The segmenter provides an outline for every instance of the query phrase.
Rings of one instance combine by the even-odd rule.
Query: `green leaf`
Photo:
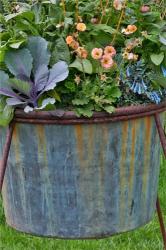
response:
[[[43,38],[38,36],[36,37],[32,36],[34,37],[30,37],[29,39],[27,48],[28,48],[33,58],[33,69],[35,73],[39,65],[48,65],[49,63],[50,58],[50,54],[48,50],[48,42]]]
[[[9,83],[11,86],[12,87],[20,92],[25,94],[28,95],[30,91],[31,88],[29,83],[25,81],[19,79],[13,78],[14,79],[9,79]]]
[[[162,35],[159,36],[160,40],[161,43],[165,45],[166,45],[166,32],[164,37],[163,35],[161,36]]]
[[[3,96],[3,98],[1,95],[0,100],[0,112],[3,112],[4,108],[6,105],[6,97]]]
[[[90,117],[94,114],[93,113],[91,105],[90,107],[81,108],[77,108],[76,111],[75,109],[77,116],[81,117],[80,116]]]
[[[158,44],[158,36],[154,35],[147,35],[146,38],[148,40],[157,44]]]
[[[25,19],[21,19],[17,21],[15,29],[18,30],[16,29],[23,31],[25,31],[25,33],[29,33],[35,36],[38,36],[39,34],[37,27],[35,27],[34,23],[32,23],[29,21]]]
[[[91,62],[87,59],[82,59],[82,60],[78,58],[73,62],[73,63],[68,66],[71,68],[75,68],[82,72],[89,74],[92,74],[92,70],[93,71]]]
[[[154,83],[158,86],[160,86],[164,88],[166,88],[166,77],[163,76],[159,74],[157,74],[153,76],[153,79],[151,79],[153,83]]]
[[[109,113],[113,113],[115,111],[115,107],[111,106],[106,106],[105,105],[104,110]]]
[[[61,98],[57,91],[54,89],[54,90],[49,91],[51,92],[47,92],[48,96],[52,97],[56,100],[60,102],[61,102]]]
[[[11,73],[16,76],[20,75],[24,75],[25,76],[30,77],[32,68],[32,63],[33,59],[28,49],[23,48],[25,49],[22,49],[14,51],[9,51],[6,53],[5,60],[6,65]]]
[[[84,98],[78,99],[79,98],[72,100],[73,105],[83,105],[88,104],[89,100],[85,97]]]
[[[6,49],[7,51],[7,47],[5,44],[4,46],[0,46],[0,63],[3,62],[4,62],[5,55]]]
[[[17,49],[27,40],[24,39],[22,40],[17,40],[19,41],[15,40],[17,41],[13,41],[9,43],[9,47],[16,49]]]
[[[51,63],[49,64],[53,65],[59,61],[61,60],[67,62],[67,64],[70,64],[70,52],[68,47],[66,43],[63,38],[60,38],[55,41],[55,48],[54,46],[53,51],[51,57]]]
[[[110,34],[112,34],[116,33],[116,30],[110,26],[109,26],[105,24],[95,24],[92,28],[95,30],[100,30]]]
[[[65,81],[65,87],[71,91],[69,92],[75,92],[76,90],[76,84],[75,83],[71,81],[67,81],[66,83]]]
[[[159,65],[161,64],[164,58],[164,52],[159,53],[161,54],[151,54],[150,57],[153,63],[158,66]]]
[[[5,17],[6,22],[8,22],[10,20],[18,17],[25,18],[30,21],[32,21],[34,17],[34,13],[31,11],[24,11],[22,12],[10,14],[6,16]]]
[[[2,103],[1,101],[0,104],[0,109],[1,111],[3,107],[3,111],[1,112],[0,113],[0,126],[7,126],[13,118],[14,114],[14,108],[10,106],[6,105],[4,106],[4,102]]]
[[[105,87],[104,91],[105,95],[111,97],[115,98],[119,98],[121,96],[121,92],[118,86],[109,86]]]

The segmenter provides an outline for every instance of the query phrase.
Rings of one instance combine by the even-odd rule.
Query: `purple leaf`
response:
[[[6,103],[8,104],[6,105],[13,106],[27,103],[25,102],[23,102],[17,98],[7,98]]]
[[[8,51],[6,54],[5,59],[5,63],[9,70],[14,76],[21,75],[25,75],[26,77],[30,77],[32,68],[32,65],[33,59],[28,49],[22,48],[24,49],[21,49],[13,51]]]
[[[44,91],[48,91],[49,90],[54,89],[54,88],[58,82],[60,82],[66,79],[69,73],[68,67],[67,63],[63,61],[60,61],[54,65],[50,71],[49,77],[47,85],[44,90]]]
[[[30,78],[24,75],[20,74],[15,77],[18,78],[20,80],[28,82],[30,85],[33,85],[33,83]]]
[[[33,72],[36,72],[40,64],[41,65],[47,65],[49,64],[50,56],[50,52],[48,50],[48,42],[43,38],[39,36],[33,36],[29,38],[28,43],[28,49],[30,52],[33,58]]]
[[[0,94],[6,96],[13,97],[16,98],[14,97],[18,98],[18,95],[13,92],[12,90],[5,88],[0,88]]]
[[[34,109],[37,110],[43,110],[47,105],[52,104],[52,106],[55,102],[55,99],[53,98],[46,98],[48,99],[44,99],[42,102],[42,105],[39,107]]]
[[[35,86],[36,92],[39,91],[43,90],[44,88],[47,84],[49,73],[48,67],[45,65],[40,65],[37,70],[35,74]]]

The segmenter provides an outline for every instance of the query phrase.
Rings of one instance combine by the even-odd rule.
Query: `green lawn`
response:
[[[76,241],[72,240],[68,241],[64,240],[48,239],[30,236],[19,233],[14,230],[10,228],[5,224],[5,220],[2,207],[0,204],[0,250],[162,250],[163,248],[161,236],[158,221],[156,216],[153,221],[144,227],[140,229],[136,230],[132,232],[101,240],[84,240]],[[166,220],[166,162],[162,158],[161,169],[160,182],[159,193],[161,201],[162,208],[165,215],[165,222]]]

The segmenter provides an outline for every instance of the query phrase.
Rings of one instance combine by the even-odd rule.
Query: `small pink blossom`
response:
[[[112,57],[116,55],[116,51],[114,47],[112,46],[106,46],[104,50],[104,54],[107,55],[111,56]]]
[[[123,6],[123,1],[121,0],[114,0],[113,3],[113,7],[117,10],[122,10]]]
[[[98,60],[102,58],[103,53],[103,49],[99,48],[94,48],[91,53],[91,55],[93,59]]]
[[[114,61],[113,61],[112,57],[111,57],[108,55],[104,55],[101,60],[101,64],[103,68],[108,69],[109,69],[114,65]]]

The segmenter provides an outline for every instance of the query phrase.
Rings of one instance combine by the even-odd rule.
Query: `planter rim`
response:
[[[83,117],[77,117],[75,113],[72,111],[67,111],[60,109],[53,111],[34,111],[27,114],[23,110],[19,109],[16,109],[15,114],[13,121],[16,122],[20,123],[43,124],[79,124],[100,123],[113,122],[127,120],[144,117],[146,116],[150,116],[166,111],[166,101],[159,104],[137,105],[130,106],[118,108],[111,114],[101,111],[103,112],[94,112],[91,118]]]

